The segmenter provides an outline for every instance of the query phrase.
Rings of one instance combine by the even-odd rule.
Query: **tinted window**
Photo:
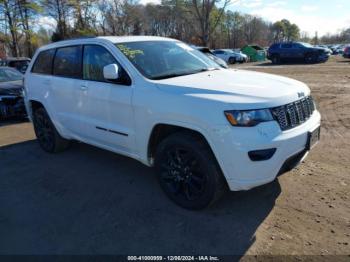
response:
[[[111,64],[118,64],[119,70],[120,78],[112,82],[119,84],[126,85],[131,85],[131,80],[125,70],[121,67],[112,54],[107,50],[103,47],[98,45],[84,45],[83,64],[83,78],[86,80],[96,81],[100,81],[105,82],[103,74],[103,70],[104,66]]]
[[[53,73],[54,75],[67,77],[74,78],[81,78],[81,46],[72,46],[68,47],[58,48],[55,55]]]
[[[100,81],[105,81],[104,77],[103,76],[103,67],[110,64],[115,64],[117,63],[114,57],[103,47],[96,45],[86,45],[85,47],[84,45],[83,66],[83,78],[87,80]]]
[[[56,49],[51,49],[49,50],[48,50],[40,52],[33,66],[32,71],[32,72],[36,73],[45,74],[51,74],[52,72],[52,62],[55,50]]]

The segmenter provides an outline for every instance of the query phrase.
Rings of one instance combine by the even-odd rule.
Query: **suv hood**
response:
[[[221,69],[201,73],[177,77],[156,81],[158,88],[165,92],[169,92],[182,95],[214,100],[230,104],[230,108],[235,109],[249,109],[264,108],[278,106],[292,102],[310,94],[309,88],[302,82],[288,78],[270,74],[243,70]]]
[[[315,47],[311,49],[313,50],[313,51],[321,53],[325,53],[328,51],[326,50],[328,49],[319,47]]]

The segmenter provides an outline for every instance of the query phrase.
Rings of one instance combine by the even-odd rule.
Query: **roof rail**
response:
[[[74,37],[66,39],[63,39],[55,42],[55,43],[65,41],[72,40],[87,39],[91,38],[95,38],[98,36],[82,36],[78,37]]]

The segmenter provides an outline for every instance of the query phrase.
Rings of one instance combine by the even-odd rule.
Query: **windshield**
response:
[[[312,44],[306,43],[301,42],[300,44],[305,47],[309,47],[309,48],[314,46],[310,45]]]
[[[235,53],[233,50],[229,49],[224,49],[225,52],[230,53]]]
[[[115,44],[119,49],[144,76],[150,79],[156,80],[197,73],[205,71],[217,69],[219,68],[218,64],[213,61],[205,55],[189,46],[181,42],[173,41],[144,41],[140,42],[133,42],[121,43]]]
[[[14,69],[10,68],[0,68],[0,82],[13,81],[22,80],[23,76],[21,73]]]

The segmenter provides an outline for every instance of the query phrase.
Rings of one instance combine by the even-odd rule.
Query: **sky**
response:
[[[297,24],[302,32],[308,33],[312,37],[317,32],[319,37],[328,33],[335,34],[346,28],[350,28],[350,0],[276,0],[232,0],[228,8],[230,10],[259,16],[268,21],[274,22],[286,18],[291,22]],[[49,28],[55,27],[55,23],[52,18],[46,17],[41,17],[39,23],[39,24]],[[143,4],[152,3],[159,4],[161,0],[139,0],[139,3]]]
[[[342,29],[350,27],[350,0],[279,0],[231,0],[231,3],[228,8],[233,11],[238,11],[245,13],[259,16],[269,21],[274,22],[285,18],[298,25],[301,30],[307,32],[310,36],[314,36],[317,30],[319,37],[328,33],[337,33]],[[140,0],[140,3],[159,3],[161,0]]]

